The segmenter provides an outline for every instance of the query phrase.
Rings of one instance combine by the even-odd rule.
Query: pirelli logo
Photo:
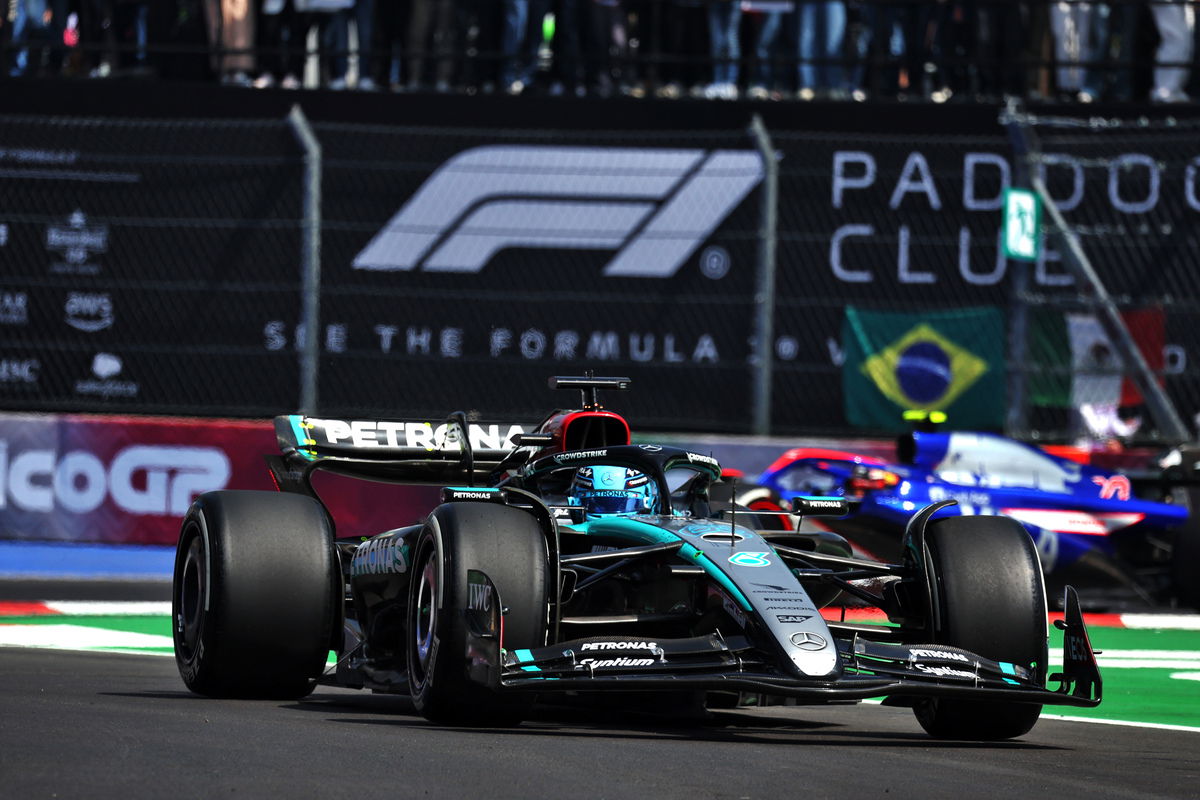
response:
[[[497,252],[507,248],[555,248],[617,251],[602,273],[613,277],[670,278],[763,178],[761,157],[756,151],[507,145],[478,147],[462,152],[441,165],[353,260],[357,270],[479,273]]]

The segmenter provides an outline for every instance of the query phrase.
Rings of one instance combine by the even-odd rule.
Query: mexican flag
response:
[[[1005,320],[1000,309],[988,307],[921,313],[864,310],[849,305],[846,310],[842,331],[842,345],[845,356],[842,371],[843,396],[847,421],[854,426],[898,432],[908,429],[901,415],[908,410],[945,411],[950,427],[961,429],[997,429],[1003,426],[1005,410]]]
[[[1132,406],[1142,403],[1142,397],[1121,361],[1118,352],[1094,314],[1043,310],[1031,316],[1028,359],[1030,366],[1029,387],[1031,402],[1036,405],[1070,408],[1078,408],[1085,404],[1119,406]],[[1152,370],[1158,372],[1163,369],[1165,337],[1164,314],[1160,308],[1123,311],[1121,316],[1133,339]]]

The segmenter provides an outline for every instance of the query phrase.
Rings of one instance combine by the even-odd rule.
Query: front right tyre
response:
[[[936,519],[929,523],[925,539],[933,567],[935,603],[941,614],[934,631],[934,643],[960,648],[986,658],[1029,667],[1040,686],[1046,682],[1048,654],[1047,609],[1044,580],[1036,547],[1026,530],[1012,518],[993,516],[962,516]],[[913,708],[919,723],[931,735],[943,739],[1000,740],[1021,736],[1031,730],[1041,714],[1041,704],[936,698],[923,698]]]

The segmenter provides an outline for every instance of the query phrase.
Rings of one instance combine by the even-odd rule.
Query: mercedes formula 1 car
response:
[[[851,517],[828,524],[862,549],[885,559],[898,555],[907,524],[915,510],[948,499],[957,501],[938,516],[1003,515],[1018,521],[1036,542],[1048,583],[1055,588],[1070,584],[1093,602],[1135,601],[1157,605],[1170,602],[1200,608],[1200,520],[1189,518],[1189,499],[1200,496],[1181,475],[1167,480],[1142,477],[1154,500],[1139,496],[1139,481],[1121,472],[1099,468],[1028,444],[993,434],[917,430],[898,438],[895,463],[875,457],[829,449],[795,448],[781,455],[757,478],[758,489],[774,491],[783,501],[818,493],[859,500],[856,513]]]
[[[582,389],[582,409],[555,412],[536,427],[477,425],[458,412],[443,423],[278,417],[275,424],[282,455],[267,457],[279,492],[222,491],[200,495],[183,519],[174,575],[174,652],[184,682],[194,693],[223,697],[290,698],[306,696],[319,683],[409,695],[417,711],[436,723],[513,725],[527,715],[535,698],[597,697],[704,698],[715,705],[842,702],[873,698],[912,708],[921,726],[936,738],[1005,739],[1028,733],[1045,705],[1096,706],[1102,697],[1100,676],[1074,592],[1067,589],[1061,673],[1049,670],[1046,594],[1036,548],[1019,524],[1005,517],[933,518],[951,499],[915,511],[906,528],[902,557],[889,563],[853,557],[845,539],[833,533],[759,530],[748,524],[762,516],[712,507],[709,492],[722,473],[713,457],[673,447],[631,443],[627,421],[597,403],[598,390],[627,387],[627,378],[551,378],[552,387]],[[424,519],[367,537],[339,538],[310,478],[322,470],[367,480],[441,484],[443,501]],[[883,610],[887,623],[848,622],[831,604],[841,595]],[[842,516],[850,510],[845,498],[795,498],[795,514]]]

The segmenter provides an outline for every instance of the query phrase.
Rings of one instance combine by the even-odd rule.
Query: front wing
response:
[[[562,642],[542,648],[501,651],[492,639],[497,668],[475,673],[498,689],[535,691],[656,690],[722,690],[756,692],[826,702],[888,697],[957,697],[966,699],[1093,707],[1101,703],[1102,683],[1074,590],[1068,589],[1065,618],[1057,625],[1064,630],[1063,672],[1049,676],[1060,685],[1054,691],[1046,688],[1023,666],[983,658],[966,651],[937,644],[901,644],[874,642],[857,632],[838,640],[841,671],[826,679],[796,678],[775,667],[775,660],[744,637],[722,637],[718,634],[688,639],[649,641],[616,636],[605,642],[592,639]],[[478,659],[489,647],[478,639],[473,652]]]

